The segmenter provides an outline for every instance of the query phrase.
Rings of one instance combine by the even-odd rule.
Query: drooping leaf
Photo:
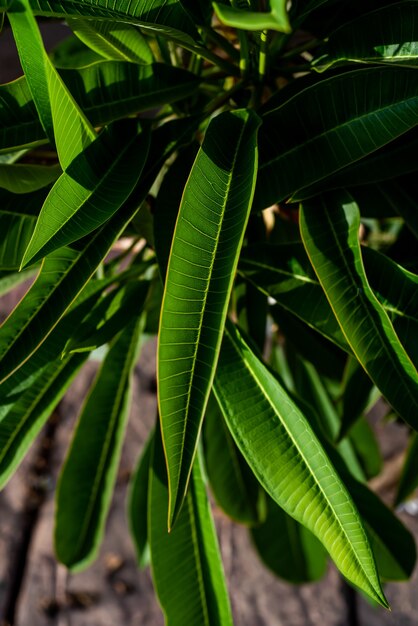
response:
[[[408,0],[382,7],[344,24],[331,34],[320,55],[313,63],[314,68],[323,71],[336,64],[354,61],[372,63],[389,63],[395,65],[408,65],[414,67],[418,66],[418,31],[417,27],[418,9],[416,2]]]
[[[154,444],[154,432],[153,430],[142,451],[130,482],[127,506],[128,519],[131,533],[134,543],[137,563],[140,568],[147,566],[150,560],[148,537],[148,487],[152,449]]]
[[[238,522],[251,526],[260,523],[266,515],[266,508],[265,495],[251,470],[236,445],[226,425],[215,398],[211,395],[206,411],[203,432],[203,441],[205,456],[205,467],[213,494],[217,503],[229,517]]]
[[[105,523],[114,487],[130,403],[131,379],[137,356],[140,336],[140,317],[130,323],[115,339],[104,361],[82,410],[70,448],[59,481],[57,495],[55,532],[54,536],[56,553],[59,560],[72,570],[84,569],[95,559],[103,536]]]
[[[139,179],[146,161],[149,148],[150,134],[147,129],[142,129],[134,119],[126,122],[118,122],[104,130],[94,142],[84,151],[74,158],[50,191],[41,210],[34,232],[23,259],[23,265],[36,261],[57,249],[69,244],[90,233],[112,217],[131,193]]]
[[[4,295],[9,292],[20,284],[34,277],[36,273],[38,268],[34,267],[24,271],[18,272],[12,270],[0,271],[0,297]]]
[[[14,473],[55,407],[64,395],[75,376],[86,359],[88,355],[75,355],[61,361],[55,361],[49,364],[23,394],[19,396],[2,417],[0,424],[0,488],[3,488]]]
[[[153,55],[148,43],[144,36],[132,25],[119,22],[112,23],[110,22],[69,18],[67,23],[78,38],[94,51],[107,59],[127,61],[147,65],[153,62]]]
[[[293,519],[270,498],[267,498],[267,518],[261,525],[251,529],[251,535],[260,557],[264,564],[279,577],[292,583],[306,583],[318,580],[325,574],[327,562],[327,553],[317,538],[306,528]]]
[[[338,436],[340,439],[344,438],[350,429],[361,416],[366,409],[374,386],[370,378],[355,358],[350,358],[348,360],[342,399],[342,409],[340,430]]]
[[[418,428],[418,377],[417,372],[395,332],[387,314],[378,301],[370,287],[364,271],[358,237],[358,231],[360,223],[358,208],[350,195],[339,195],[323,197],[302,205],[301,212],[301,231],[305,247],[327,297],[346,338],[358,360],[379,389],[405,421]]]
[[[178,514],[185,495],[204,413],[213,378],[238,257],[250,211],[255,183],[257,159],[256,137],[260,119],[254,113],[241,110],[222,114],[212,120],[207,130],[204,142],[197,156],[185,189],[176,226],[166,278],[160,325],[158,355],[159,406],[165,451],[167,456],[170,498],[169,527]]]
[[[358,513],[347,491],[307,421],[295,404],[270,372],[252,352],[232,324],[227,325],[215,379],[214,390],[230,430],[238,446],[257,477],[272,499],[295,519],[312,531],[322,542],[344,575],[380,603],[387,606],[376,571],[373,556]]]
[[[362,417],[352,427],[348,438],[363,469],[364,474],[367,479],[372,478],[380,473],[382,469],[383,463],[382,455],[380,449],[376,436],[366,418]]]
[[[259,136],[260,162],[256,193],[254,202],[256,208],[263,209],[294,194],[298,190],[314,183],[369,154],[398,137],[416,125],[416,113],[418,109],[418,91],[415,80],[415,73],[412,69],[383,67],[348,72],[322,80],[296,94],[280,106],[265,114]]]
[[[153,579],[155,588],[167,622],[171,626],[232,626],[232,620],[216,535],[211,513],[203,482],[199,457],[196,459],[191,476],[190,487],[176,524],[171,533],[167,533],[168,499],[168,487],[166,469],[160,432],[157,426],[154,448],[151,462],[148,505],[149,509],[149,538]]]
[[[34,216],[10,212],[0,209],[0,231],[2,234],[2,239],[0,243],[0,269],[8,270],[17,269],[21,266],[23,256],[31,237],[35,227],[36,219]]]

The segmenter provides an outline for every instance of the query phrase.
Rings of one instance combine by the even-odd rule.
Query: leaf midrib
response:
[[[259,379],[248,363],[247,359],[239,358],[255,381],[259,389],[265,398],[287,433],[289,438],[298,452],[310,474],[317,486],[334,518],[341,530],[343,535],[346,539],[353,557],[369,584],[372,588],[375,595],[378,596],[369,578],[357,556],[357,554],[340,520],[327,496],[323,491],[321,486],[316,477],[315,473],[311,471],[310,467],[303,453],[300,449],[297,442],[289,431],[286,422],[280,416],[269,395],[265,392],[263,387],[260,383]],[[240,353],[233,340],[228,329],[224,329],[230,339],[230,343],[237,354],[241,357]],[[344,494],[344,488],[339,477],[334,469],[336,481],[338,481],[340,489]],[[358,514],[356,516],[360,527],[362,527]],[[370,546],[368,546],[369,555],[372,557]],[[266,375],[270,376],[268,371]],[[363,529],[364,537],[365,534]]]

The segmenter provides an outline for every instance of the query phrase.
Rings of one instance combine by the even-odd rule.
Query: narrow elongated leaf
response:
[[[39,30],[28,0],[16,0],[9,12],[9,18],[22,67],[25,73],[34,102],[44,129],[48,138],[52,143],[56,142],[60,163],[64,170],[74,158],[96,138],[96,133],[74,101],[51,62],[45,50]]]
[[[64,395],[73,379],[86,359],[88,355],[75,355],[64,360],[52,362],[23,394],[19,396],[2,418],[0,422],[0,488],[4,487],[23,459],[36,437],[58,403]]]
[[[388,67],[352,71],[326,79],[300,92],[277,108],[265,114],[259,135],[260,165],[255,200],[255,207],[261,209],[288,198],[298,190],[314,183],[369,154],[398,137],[416,125],[418,106],[418,93],[414,70]]]
[[[377,574],[372,553],[359,515],[347,491],[324,451],[306,419],[275,378],[253,353],[234,327],[229,323],[225,333],[214,386],[215,392],[231,432],[248,463],[267,492],[284,510],[314,533],[322,542],[344,575],[381,604],[387,606]]]
[[[415,432],[410,439],[407,454],[400,479],[395,500],[395,504],[398,505],[407,499],[418,486],[418,436]]]
[[[279,577],[292,583],[303,583],[316,581],[325,574],[327,562],[327,553],[316,537],[308,530],[291,517],[270,498],[267,498],[267,518],[263,524],[251,529],[251,535],[260,557],[264,564]]]
[[[105,58],[116,60],[128,61],[143,64],[149,64],[153,62],[153,54],[144,36],[136,28],[129,24],[79,19],[69,19],[66,21],[77,37],[90,48]]]
[[[169,527],[178,514],[185,495],[204,413],[213,378],[238,257],[250,211],[255,183],[257,160],[256,137],[260,119],[253,112],[237,111],[221,114],[210,122],[203,145],[197,156],[184,192],[174,236],[166,279],[159,334],[158,358],[159,404],[164,445],[167,458],[170,497],[169,512]]]
[[[151,466],[149,488],[149,537],[153,580],[158,597],[165,615],[167,626],[232,626],[232,620],[214,525],[202,478],[199,458],[196,459],[191,477],[189,491],[175,527],[171,533],[167,533],[168,495],[167,475],[160,432],[157,428]]]
[[[85,568],[96,557],[103,536],[105,522],[114,487],[127,419],[129,413],[131,378],[137,356],[140,333],[140,319],[132,322],[114,341],[104,361],[84,406],[59,480],[57,499],[55,535],[55,549],[59,560],[72,570]]]
[[[211,395],[206,411],[203,432],[203,440],[205,456],[205,466],[211,488],[217,503],[229,517],[236,521],[250,526],[259,524],[265,517],[266,513],[265,495],[254,475],[241,454],[228,430],[215,398]]]
[[[132,318],[137,317],[142,311],[149,289],[150,282],[143,280],[128,283],[105,295],[80,323],[66,344],[63,354],[70,353],[91,351],[108,342],[130,322]]]
[[[40,259],[55,250],[71,243],[90,233],[109,219],[120,207],[132,191],[139,179],[147,157],[150,139],[149,130],[142,130],[136,121],[128,120],[127,123],[115,123],[111,128],[104,130],[88,149],[77,156],[66,169],[49,193],[43,206],[30,242],[24,256],[23,265]]]
[[[56,181],[61,173],[61,166],[50,166],[10,164],[4,165],[0,165],[0,187],[16,194],[23,194],[32,192],[47,186]]]
[[[79,69],[63,69],[59,72],[66,85],[85,114],[94,126],[100,126],[114,120],[169,103],[188,96],[195,91],[199,83],[199,78],[184,70],[158,63],[148,66],[144,66],[114,61],[100,61]],[[0,150],[16,149],[20,146],[32,146],[48,141],[39,119],[26,79],[22,77],[15,81],[0,86]]]
[[[418,429],[418,374],[399,340],[387,315],[370,288],[364,271],[358,237],[360,221],[358,207],[347,194],[320,198],[316,201],[302,205],[301,212],[301,231],[305,247],[327,297],[334,311],[343,332],[355,355],[372,380],[400,415],[414,427]]]
[[[348,359],[342,401],[342,409],[340,430],[338,436],[340,440],[345,436],[353,425],[362,415],[368,405],[370,396],[374,387],[373,383],[356,359]]]
[[[321,72],[335,64],[350,61],[355,61],[375,63],[388,63],[396,65],[409,65],[414,67],[418,66],[418,30],[417,26],[418,8],[416,2],[408,0],[380,8],[343,25],[331,34],[319,58],[314,61],[313,66]]]
[[[127,507],[128,511],[128,519],[136,553],[137,564],[141,568],[145,567],[149,561],[148,524],[148,488],[150,468],[152,449],[154,445],[154,430],[149,437],[141,454],[130,482]]]
[[[23,364],[38,348],[45,340],[88,281],[107,254],[112,245],[126,227],[138,210],[163,163],[185,140],[190,142],[190,136],[197,127],[197,120],[187,119],[166,124],[154,132],[145,173],[142,180],[123,207],[78,250],[63,249],[51,254],[45,261],[37,281],[3,324],[0,334],[0,379],[4,380]]]
[[[348,438],[363,469],[364,474],[367,479],[373,478],[381,472],[383,465],[383,460],[378,441],[375,434],[366,418],[361,417],[352,428]]]
[[[21,272],[7,271],[0,271],[0,297],[11,291],[13,289],[20,284],[33,277],[37,271],[36,267]]]
[[[72,0],[31,0],[31,6],[35,14],[48,17],[92,17],[98,19],[107,19],[112,21],[129,22],[140,26],[143,31],[153,35],[163,36],[183,44],[189,43],[193,45],[199,38],[196,28],[178,0],[144,0],[140,3],[133,4],[128,0],[123,0],[116,5],[111,6],[104,0],[83,0],[79,2]]]

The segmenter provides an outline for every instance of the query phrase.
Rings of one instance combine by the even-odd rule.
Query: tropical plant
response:
[[[389,412],[415,430],[418,425],[418,261],[417,126],[418,114],[418,3],[414,1],[336,0],[224,0],[213,4],[208,0],[47,0],[5,0],[0,7],[13,32],[24,76],[0,87],[1,294],[32,276],[34,283],[4,323],[0,333],[0,483],[5,485],[91,352],[103,345],[109,347],[82,410],[57,488],[55,542],[57,558],[72,570],[83,569],[97,556],[112,495],[128,413],[132,375],[143,335],[158,333],[158,421],[133,474],[128,515],[141,567],[150,560],[156,590],[169,626],[230,626],[232,619],[206,488],[207,481],[217,503],[232,519],[247,526],[262,560],[278,575],[292,582],[314,581],[324,573],[328,553],[347,581],[386,607],[382,581],[408,579],[415,563],[414,539],[392,511],[367,487],[367,480],[381,469],[379,449],[364,415],[373,404],[386,401]],[[64,19],[73,33],[48,56],[35,17]],[[415,437],[406,461],[396,502],[405,499],[418,484]],[[51,159],[45,163],[39,155],[47,144]]]

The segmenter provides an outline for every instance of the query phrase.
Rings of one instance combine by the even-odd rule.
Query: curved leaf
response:
[[[388,63],[396,65],[408,65],[414,67],[418,66],[418,7],[416,2],[408,0],[379,8],[343,25],[331,34],[324,48],[320,57],[314,60],[313,65],[316,70],[323,71],[337,63],[353,61],[372,63]]]
[[[87,235],[107,221],[120,207],[132,191],[139,179],[146,161],[150,139],[150,132],[142,130],[135,120],[117,123],[102,132],[90,146],[71,161],[46,198],[22,262],[23,265],[39,260],[48,254]]]
[[[129,412],[131,379],[137,356],[140,336],[140,318],[137,318],[117,336],[108,353],[96,378],[80,416],[67,458],[60,476],[57,493],[55,536],[55,548],[58,559],[73,571],[83,569],[95,559],[103,536],[105,523],[114,487],[127,419]]]
[[[0,164],[0,187],[16,194],[24,194],[36,191],[55,182],[61,173],[61,169],[59,165],[51,166],[12,164]]]
[[[0,244],[0,269],[5,269],[7,270],[20,268],[25,251],[35,228],[36,218],[31,215],[16,214],[6,211],[0,210],[0,231],[2,234],[2,240]]]
[[[372,553],[359,515],[345,487],[304,416],[271,373],[252,352],[234,327],[228,323],[225,334],[215,379],[214,390],[230,430],[238,446],[257,477],[272,499],[290,515],[310,530],[320,539],[343,574],[381,604],[387,606],[377,574]]]
[[[405,421],[418,429],[418,374],[396,334],[388,316],[371,290],[364,271],[358,236],[360,221],[358,208],[349,195],[337,195],[324,197],[308,204],[303,204],[301,210],[301,231],[305,247],[327,297],[345,336],[355,355],[375,384]]]
[[[199,456],[195,461],[191,477],[189,490],[175,527],[170,533],[167,532],[168,498],[168,490],[166,469],[160,431],[157,427],[150,471],[149,494],[149,537],[153,582],[165,616],[167,626],[233,626],[217,539],[212,517],[203,482]]]
[[[396,494],[395,503],[397,505],[406,500],[418,486],[418,435],[415,433],[411,436],[407,453],[402,472],[399,482],[398,489]]]
[[[225,4],[214,2],[213,5],[217,16],[220,21],[228,26],[249,31],[260,31],[268,29],[285,33],[290,33],[291,29],[288,18],[285,0],[270,0],[271,12],[259,12],[249,11]]]
[[[116,60],[128,61],[141,64],[150,64],[154,61],[152,52],[145,37],[132,25],[118,22],[114,23],[109,22],[69,18],[66,22],[78,38],[90,48],[105,58]]]
[[[328,176],[383,146],[416,125],[418,106],[418,91],[414,71],[410,69],[384,67],[347,72],[321,81],[295,95],[277,108],[264,114],[259,134],[260,163],[255,200],[255,208],[262,209],[287,198],[299,190]]]
[[[158,353],[158,398],[164,446],[167,459],[170,498],[169,511],[169,527],[178,514],[185,495],[204,413],[213,378],[238,257],[250,211],[255,182],[257,160],[256,137],[259,119],[254,112],[236,111],[222,114],[212,120],[207,130],[204,142],[197,156],[184,192],[175,231],[167,273],[160,323]]]

